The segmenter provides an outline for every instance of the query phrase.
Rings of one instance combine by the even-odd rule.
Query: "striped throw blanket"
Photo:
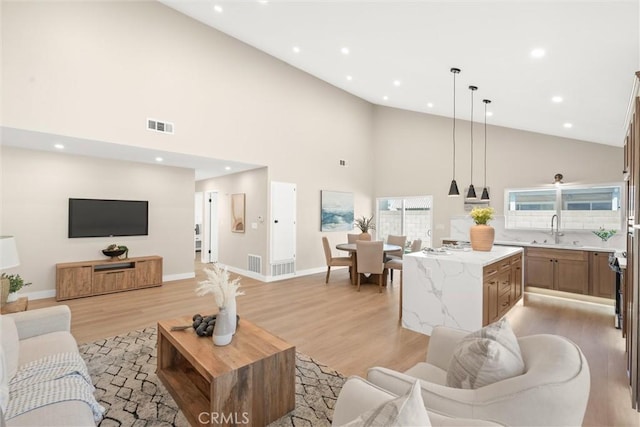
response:
[[[85,402],[91,407],[96,423],[100,421],[105,410],[102,406],[100,406],[93,395],[95,389],[83,360],[79,354],[70,352],[51,355],[29,363],[21,367],[9,383],[9,404],[5,416],[7,420],[27,412],[47,405],[65,401],[78,400]]]

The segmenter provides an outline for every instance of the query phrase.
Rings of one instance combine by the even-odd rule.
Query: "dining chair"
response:
[[[400,291],[399,300],[399,320],[403,319],[402,318],[402,312],[403,300],[402,302],[403,294],[403,259],[398,259],[394,258],[386,261],[384,265],[385,267],[393,272],[393,270],[400,270],[400,280],[399,287]]]
[[[332,255],[330,246],[327,237],[322,237],[323,246],[327,265],[327,271],[325,283],[328,284],[328,279],[329,281],[331,267],[344,266],[351,268],[353,264],[351,257],[333,257]]]
[[[360,235],[361,234],[358,234],[348,233],[347,236],[348,243],[354,243],[359,239]]]
[[[392,260],[390,259],[402,260],[405,246],[407,240],[406,236],[394,235],[388,235],[387,240],[388,244],[400,246],[403,249],[396,251],[390,251],[385,254],[385,261]],[[393,283],[393,268],[390,269],[390,275],[391,283]]]
[[[381,294],[382,290],[384,271],[383,249],[384,241],[366,241],[358,240],[356,242],[357,248],[356,252],[357,262],[357,291],[360,291],[361,275],[364,274],[370,274],[376,277],[379,287],[379,291]]]
[[[396,245],[401,247],[402,249],[397,251],[393,251],[387,252],[387,258],[402,258],[404,252],[404,248],[406,244],[407,237],[398,235],[387,235],[387,243],[391,245]]]
[[[420,239],[416,239],[412,242],[410,251],[413,253],[413,252],[417,252],[421,250],[422,248],[422,240]]]

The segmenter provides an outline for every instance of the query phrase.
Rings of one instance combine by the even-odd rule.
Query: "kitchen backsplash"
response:
[[[606,242],[604,242],[598,237],[590,231],[561,231],[560,244],[567,245],[607,248],[621,250],[625,250],[626,246],[626,233],[620,231]],[[495,241],[519,242],[528,243],[535,241],[539,243],[554,243],[554,237],[550,234],[551,228],[549,223],[549,230],[539,230],[535,231],[521,230],[505,230],[505,217],[498,215],[489,224],[495,228]],[[450,239],[469,241],[469,229],[474,224],[473,220],[469,215],[452,217],[450,221]]]

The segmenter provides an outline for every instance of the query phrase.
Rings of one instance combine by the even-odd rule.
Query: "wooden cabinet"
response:
[[[488,265],[483,268],[483,326],[498,320],[512,308],[522,296],[522,255],[518,254]]]
[[[588,252],[577,250],[568,250],[544,248],[527,248],[526,257],[526,285],[531,286],[574,293],[589,294],[589,263]]]
[[[89,264],[80,264],[78,265],[58,267],[56,273],[56,299],[59,300],[87,296],[92,295],[92,281],[93,265]]]
[[[614,298],[615,286],[615,273],[609,268],[608,259],[609,253],[605,252],[543,248],[526,248],[526,285],[535,287],[607,298]]]
[[[126,291],[143,287],[158,286],[162,285],[162,257],[156,256],[129,258],[122,260],[103,260],[69,263],[61,263],[56,265],[56,300],[63,300],[107,293]]]
[[[522,255],[521,254],[511,257],[511,280],[513,284],[512,289],[512,299],[515,301],[519,300],[522,294],[523,285],[522,278],[523,280],[522,259]]]
[[[156,286],[157,284],[162,282],[162,262],[155,259],[144,259],[137,262],[135,273],[135,286],[139,288],[143,287]]]
[[[590,295],[606,298],[615,298],[615,273],[609,266],[609,252],[590,252]]]

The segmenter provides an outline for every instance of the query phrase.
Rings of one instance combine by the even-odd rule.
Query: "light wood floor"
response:
[[[329,285],[324,285],[324,273],[271,283],[265,283],[242,277],[241,285],[246,294],[238,298],[238,314],[296,345],[298,350],[344,374],[366,376],[367,367],[383,366],[402,371],[425,359],[429,337],[400,328],[398,321],[398,286],[389,286],[379,295],[376,285],[364,285],[359,294],[350,283],[345,269],[332,272]],[[583,350],[591,368],[591,394],[584,422],[584,426],[640,426],[640,415],[631,408],[624,363],[624,343],[619,330],[614,328],[611,308],[525,293],[524,304],[516,307],[507,315],[517,335],[548,333],[563,335],[577,343]],[[196,263],[196,279],[168,282],[161,287],[66,301],[72,312],[72,332],[80,344],[157,324],[157,320],[195,313],[210,314],[216,311],[213,297],[197,297],[194,291],[196,282],[204,278],[201,264]],[[30,301],[29,309],[59,304],[53,299]]]

